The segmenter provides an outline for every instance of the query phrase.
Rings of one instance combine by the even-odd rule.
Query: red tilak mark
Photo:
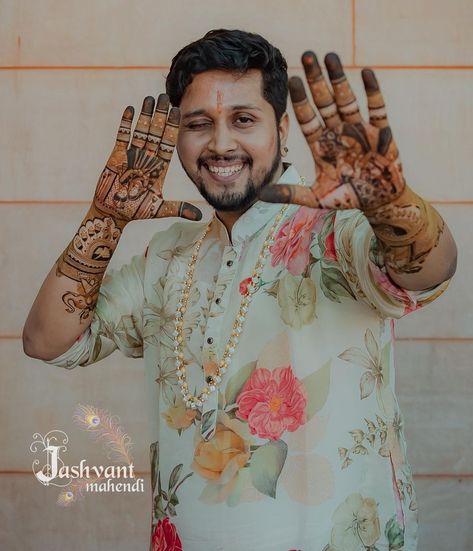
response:
[[[217,90],[217,112],[219,115],[222,111],[223,101],[223,92]]]

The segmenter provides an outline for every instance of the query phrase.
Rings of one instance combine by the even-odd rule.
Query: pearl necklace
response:
[[[251,281],[247,288],[247,293],[243,296],[238,313],[234,321],[232,330],[228,341],[224,349],[223,357],[216,365],[214,373],[205,375],[205,384],[198,395],[192,395],[189,391],[183,349],[183,319],[186,312],[198,254],[203,241],[209,230],[212,221],[207,225],[202,235],[196,243],[194,250],[188,263],[184,284],[178,304],[175,318],[174,343],[174,349],[176,372],[181,393],[186,407],[192,409],[201,408],[204,402],[208,400],[210,394],[216,391],[222,381],[222,377],[228,369],[244,325],[253,294],[257,289],[256,285],[263,270],[265,260],[268,254],[270,246],[275,242],[273,238],[277,227],[289,205],[287,204],[282,207],[269,231],[261,249],[251,277]]]

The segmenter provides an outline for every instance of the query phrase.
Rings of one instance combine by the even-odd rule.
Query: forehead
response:
[[[255,69],[251,69],[242,75],[220,70],[212,70],[197,74],[193,79],[192,83],[187,87],[182,98],[180,107],[182,112],[200,108],[215,107],[217,100],[221,102],[222,107],[241,104],[252,103],[262,108],[265,104],[271,108],[270,104],[265,100],[262,94],[262,76],[261,71]]]

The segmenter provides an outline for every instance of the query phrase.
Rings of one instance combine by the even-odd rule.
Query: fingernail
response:
[[[181,208],[180,216],[191,220],[198,221],[202,219],[202,213],[198,208],[191,204],[187,202],[183,202]]]
[[[291,100],[296,103],[301,101],[305,99],[306,95],[304,87],[302,80],[298,77],[291,77],[289,81],[289,89]]]

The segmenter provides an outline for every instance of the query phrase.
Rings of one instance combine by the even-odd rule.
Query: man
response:
[[[395,396],[390,321],[440,296],[456,269],[456,248],[451,234],[438,213],[406,185],[374,72],[366,68],[362,74],[368,98],[370,122],[363,121],[337,55],[329,54],[325,60],[331,85],[325,80],[315,55],[307,51],[302,60],[316,109],[309,104],[302,81],[294,77],[289,84],[295,112],[314,158],[318,175],[313,186],[301,180],[294,167],[281,161],[287,152],[287,64],[279,51],[257,34],[216,29],[183,49],[175,56],[166,82],[167,95],[146,98],[132,134],[133,108],[125,109],[114,149],[98,182],[93,203],[78,231],[49,274],[33,306],[24,329],[25,353],[65,368],[94,363],[118,348],[129,357],[144,357],[150,408],[152,490],[153,494],[151,548],[196,551],[233,550],[304,551],[376,549],[416,549],[416,496],[405,448],[402,419]],[[189,218],[154,236],[146,253],[101,281],[125,225],[132,220],[168,216]],[[210,222],[198,222],[201,213],[191,204],[163,200],[163,183],[175,144],[183,169],[215,211]]]

